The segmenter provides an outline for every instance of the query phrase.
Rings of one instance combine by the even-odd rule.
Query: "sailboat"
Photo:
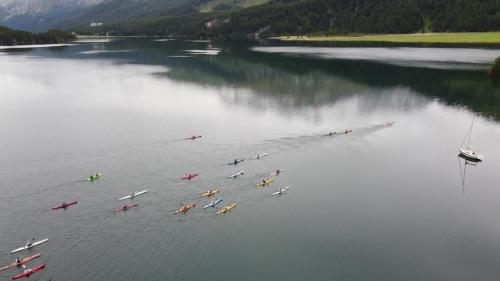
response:
[[[462,144],[462,148],[459,149],[459,155],[467,160],[477,162],[481,161],[484,159],[483,155],[479,154],[476,150],[470,147],[470,143],[472,132],[474,121],[474,119],[473,119],[470,127],[466,135]],[[466,147],[464,146],[466,138],[467,140],[467,145]]]

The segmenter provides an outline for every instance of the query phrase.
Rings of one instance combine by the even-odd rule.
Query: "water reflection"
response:
[[[460,176],[462,187],[462,194],[465,194],[465,190],[467,175],[467,171],[469,166],[474,167],[478,165],[480,163],[476,162],[471,162],[459,155],[456,157],[458,158],[459,166]]]
[[[470,70],[464,63],[484,67],[490,58],[499,52],[494,49],[485,49],[407,48],[335,48],[332,54],[331,48],[319,48],[291,47],[287,49],[280,47],[258,47],[253,50],[272,50],[280,53],[257,52],[252,50],[252,46],[230,46],[219,43],[201,41],[130,39],[86,43],[65,50],[62,54],[55,55],[50,49],[32,51],[33,55],[88,59],[89,54],[98,54],[100,58],[104,58],[138,64],[167,66],[169,71],[162,74],[172,80],[206,87],[221,88],[239,88],[250,92],[286,109],[296,108],[318,107],[327,103],[332,104],[347,97],[362,95],[379,105],[397,101],[378,97],[385,92],[414,92],[451,105],[464,106],[482,114],[496,119],[500,118],[500,81],[492,78],[484,71]],[[230,95],[221,97],[228,102],[247,102],[256,103],[244,96],[239,98]],[[278,54],[291,48],[302,53],[311,52],[310,56],[289,56]],[[439,69],[432,67],[435,62],[454,65],[458,69]],[[316,49],[323,50],[335,59],[327,60],[315,57],[318,52]],[[412,67],[403,67],[398,64],[386,64],[383,60],[398,61],[406,64],[416,62]],[[405,105],[397,105],[403,108],[411,103],[418,106],[414,101],[404,101]],[[347,60],[345,56],[362,58]],[[129,50],[137,50],[134,52],[124,52]]]
[[[498,50],[463,48],[424,48],[402,47],[313,47],[289,47],[255,47],[251,49],[259,52],[285,54],[288,55],[303,55],[328,59],[338,59],[355,60],[374,61],[403,66],[432,68],[455,69],[483,69],[491,63],[499,54]]]

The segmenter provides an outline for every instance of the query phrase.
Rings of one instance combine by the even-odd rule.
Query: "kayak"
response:
[[[19,278],[28,277],[32,274],[44,268],[45,266],[45,264],[41,264],[24,272],[16,275],[12,277],[12,280],[19,279]]]
[[[291,187],[287,186],[283,188],[280,188],[275,192],[272,194],[273,196],[276,195],[280,195],[284,193],[284,192],[290,188]]]
[[[45,239],[35,242],[29,247],[24,246],[13,250],[13,251],[10,252],[12,253],[18,252],[20,251],[33,248],[33,247],[46,242],[50,239]]]
[[[244,172],[240,171],[237,172],[229,176],[226,177],[228,178],[236,178],[241,175],[244,175]]]
[[[222,198],[218,198],[213,200],[209,203],[209,204],[203,207],[205,209],[210,207],[214,207],[218,204],[224,200]]]
[[[262,181],[261,181],[256,184],[256,186],[258,186],[262,187],[268,185],[274,181],[274,179],[266,179]]]
[[[236,207],[236,203],[233,203],[229,205],[224,207],[221,209],[216,213],[217,215],[221,214],[225,214],[226,213],[232,209]]]
[[[352,129],[348,129],[350,130],[347,130],[344,132],[345,134],[352,133]]]
[[[206,192],[201,195],[203,197],[209,197],[219,192],[221,192],[217,189],[213,189],[215,190],[210,190]]]
[[[52,207],[52,210],[63,209],[64,209],[72,205],[74,205],[78,203],[77,201],[72,201],[74,202],[64,203],[63,204],[56,206]]]
[[[118,199],[121,201],[122,200],[128,199],[132,199],[137,196],[144,194],[148,192],[148,190],[144,190],[142,191],[136,191],[132,194],[134,195],[129,195]]]
[[[13,267],[19,266],[23,264],[41,256],[41,254],[37,253],[39,254],[37,254],[23,258],[20,259],[20,263],[19,264],[15,262],[9,264],[2,267],[0,267],[0,271],[1,271],[12,268]]]
[[[192,208],[196,206],[196,205],[194,202],[193,204],[189,204],[182,207],[173,213],[175,214],[182,213],[180,212],[185,213]]]
[[[131,208],[138,206],[139,205],[135,203],[133,204],[128,204],[127,203],[126,208],[120,207],[121,208],[116,208],[115,207],[114,212],[122,211],[125,211]]]
[[[242,159],[235,159],[237,160],[229,163],[227,164],[229,165],[236,165],[244,161],[246,159],[240,158]]]
[[[262,153],[264,154],[258,154],[254,156],[251,156],[250,159],[258,159],[268,156],[268,154],[266,153]]]
[[[277,176],[283,172],[284,171],[286,170],[284,169],[277,169],[276,171],[270,174],[270,176]]]
[[[391,126],[395,124],[394,120],[393,122],[388,122],[383,125],[385,126]]]
[[[193,178],[198,176],[198,173],[194,174],[189,174],[182,177],[183,180],[191,180]]]
[[[87,178],[87,181],[93,181],[101,177],[103,175],[100,173],[95,174],[97,175],[93,175]]]
[[[185,139],[187,140],[193,140],[203,137],[201,135],[197,135],[197,136],[194,135],[188,138]]]
[[[331,136],[337,134],[337,132],[331,132],[327,134],[324,135],[327,136]]]

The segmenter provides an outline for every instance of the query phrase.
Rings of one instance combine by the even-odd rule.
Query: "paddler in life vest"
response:
[[[280,169],[277,169],[275,173],[277,175],[281,172]]]
[[[132,192],[130,196],[132,200],[135,196],[135,192],[133,194]]]
[[[22,268],[24,269],[24,273],[28,272],[30,269],[28,269],[23,263]]]
[[[237,165],[239,162],[235,157],[234,161],[234,165]]]
[[[123,210],[126,210],[127,209],[127,205],[125,204],[123,204],[122,207]]]
[[[266,185],[266,180],[264,178],[262,181],[262,185]]]
[[[21,258],[18,256],[15,261],[16,264],[19,265],[21,264]]]

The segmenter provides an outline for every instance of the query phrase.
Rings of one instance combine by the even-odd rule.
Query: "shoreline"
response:
[[[283,36],[271,37],[270,39],[282,41],[318,42],[366,42],[389,43],[413,43],[458,44],[500,44],[500,32],[457,32],[455,33],[424,33],[402,34],[377,34],[355,35],[324,36],[318,35],[306,35],[302,36],[298,35]]]

